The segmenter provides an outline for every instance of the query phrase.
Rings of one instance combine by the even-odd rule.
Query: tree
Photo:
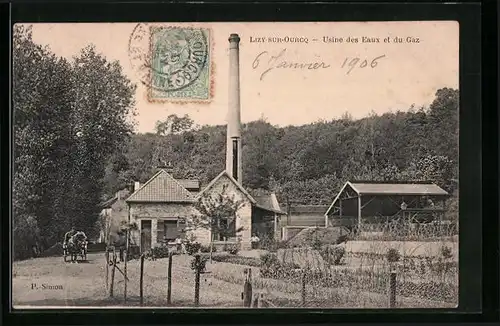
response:
[[[447,156],[455,161],[458,156],[459,117],[459,90],[448,88],[441,88],[436,93],[436,97],[430,106],[428,114],[429,118],[428,135],[430,137],[432,146],[435,150],[433,154]]]
[[[100,210],[99,206],[104,188],[102,181],[105,176],[105,167],[111,156],[120,151],[132,132],[133,126],[129,120],[130,115],[134,113],[134,96],[136,87],[124,75],[119,62],[108,62],[105,57],[98,53],[92,44],[81,50],[79,55],[74,58],[72,66],[72,87],[73,95],[72,114],[68,122],[71,132],[69,139],[69,149],[65,171],[70,172],[58,181],[62,184],[67,183],[66,194],[72,203],[71,207],[57,213],[67,215],[70,210],[72,223],[92,234],[93,226],[97,220]]]
[[[242,227],[236,227],[236,223],[237,213],[244,204],[244,201],[236,199],[234,195],[228,193],[227,185],[223,185],[221,192],[216,194],[208,192],[199,197],[195,204],[195,207],[199,213],[192,216],[192,218],[187,221],[187,229],[194,229],[201,228],[210,231],[211,242],[210,245],[210,259],[212,258],[213,246],[213,242],[218,237],[224,239],[234,236],[245,229]]]
[[[157,135],[179,134],[194,129],[194,121],[187,115],[180,117],[175,114],[170,114],[165,121],[157,121],[155,127]]]
[[[234,195],[228,193],[227,185],[224,185],[221,192],[215,193],[206,192],[201,195],[195,203],[195,207],[199,214],[194,215],[188,222],[188,228],[203,228],[211,231],[213,241],[217,235],[222,238],[228,238],[234,236],[244,228],[236,228],[236,215],[239,209],[244,205],[244,201],[236,199]]]
[[[14,28],[13,43],[13,103],[14,119],[13,123],[14,135],[14,162],[13,199],[14,247],[21,255],[22,247],[28,242],[40,242],[40,246],[47,248],[51,243],[50,239],[55,232],[50,227],[51,223],[64,223],[54,216],[59,204],[53,197],[59,190],[57,181],[61,172],[61,165],[67,152],[67,136],[70,130],[65,122],[69,120],[71,115],[71,66],[66,60],[58,58],[47,49],[33,42],[31,28],[17,24]]]
[[[60,240],[72,223],[92,236],[99,213],[105,167],[111,155],[121,148],[133,129],[128,119],[133,112],[135,87],[123,74],[118,62],[110,63],[91,46],[83,49],[79,56],[70,61],[57,57],[48,49],[34,43],[32,39],[31,28],[17,24],[14,29],[13,46],[13,73],[14,145],[14,228],[20,237],[14,236],[14,248],[20,250],[26,241],[20,234],[31,234],[32,240],[47,248]],[[23,232],[27,227],[33,232]]]
[[[456,174],[457,165],[451,160],[445,156],[440,155],[436,156],[431,155],[422,158],[416,163],[416,167],[420,174],[422,180],[428,180],[433,182],[449,192],[453,192],[455,188],[455,183],[453,179]]]
[[[243,180],[246,186],[253,188],[260,188],[269,189],[269,177],[275,172],[277,159],[275,154],[276,140],[277,137],[275,127],[262,119],[257,121],[247,124],[242,136],[243,142],[242,154],[243,166]]]

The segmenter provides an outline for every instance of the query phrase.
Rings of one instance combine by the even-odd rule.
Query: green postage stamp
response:
[[[148,97],[149,101],[177,101],[209,101],[211,96],[211,76],[210,29],[171,27],[158,27],[152,26],[150,30],[150,66]]]

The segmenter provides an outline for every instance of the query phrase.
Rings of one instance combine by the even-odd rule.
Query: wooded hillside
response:
[[[243,145],[243,182],[245,187],[256,191],[275,190],[283,203],[288,196],[290,201],[305,204],[329,204],[346,180],[427,180],[435,182],[452,193],[458,188],[458,112],[459,90],[444,88],[437,91],[435,99],[429,108],[417,108],[380,115],[372,114],[364,119],[354,120],[346,114],[339,120],[323,121],[301,126],[276,127],[262,119],[244,125],[242,137]],[[154,172],[155,168],[160,162],[173,164],[175,176],[179,178],[199,178],[204,185],[225,168],[225,126],[197,126],[188,116],[180,117],[172,115],[157,124],[157,133],[139,134],[133,135],[127,150],[115,155],[108,165],[105,183],[109,194],[135,180],[145,182]]]

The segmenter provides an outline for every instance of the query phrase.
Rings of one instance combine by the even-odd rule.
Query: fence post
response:
[[[263,293],[259,293],[258,298],[257,304],[257,308],[262,308],[264,303],[264,295]]]
[[[106,267],[105,266],[106,276],[106,290],[109,290],[109,254],[108,247],[106,247],[105,257],[105,261]]]
[[[172,265],[172,260],[173,256],[172,252],[169,253],[168,266],[167,285],[167,304],[170,305],[171,305],[171,289]]]
[[[396,305],[396,277],[397,275],[395,270],[391,270],[390,275],[390,281],[389,286],[390,284],[389,295],[389,306],[390,308],[394,308]]]
[[[251,307],[254,308],[259,307],[259,295],[257,292],[253,297],[251,301],[252,301],[251,303]]]
[[[116,263],[116,252],[114,248],[113,251],[113,258],[112,263],[111,278],[111,282],[109,290],[110,291],[109,294],[110,297],[113,297],[114,295],[113,290],[114,292],[114,282]]]
[[[127,288],[128,282],[127,271],[127,267],[129,255],[128,256],[129,248],[129,239],[130,233],[129,235],[129,230],[127,227],[126,234],[126,241],[124,253],[124,300],[126,303],[127,297]]]
[[[140,303],[141,307],[143,304],[143,277],[144,265],[144,261],[145,257],[144,254],[142,254],[140,260]]]
[[[245,275],[246,273],[246,278],[244,284],[242,296],[243,302],[243,306],[246,307],[251,307],[252,301],[252,295],[251,272],[251,268],[249,268],[244,270]]]
[[[195,261],[196,266],[195,273],[195,293],[194,304],[197,308],[199,305],[199,299],[200,279],[200,256],[198,253],[195,257]]]
[[[128,252],[129,251],[125,250],[124,255],[124,302],[126,302],[127,298],[127,279],[128,281],[127,274],[127,266],[128,256]]]
[[[302,292],[301,290],[302,298],[302,306],[305,306],[306,302],[306,274],[307,273],[303,272],[302,277]]]

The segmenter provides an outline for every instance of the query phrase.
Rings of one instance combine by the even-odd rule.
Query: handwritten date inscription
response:
[[[346,74],[349,74],[355,67],[364,68],[368,66],[368,60],[366,59],[363,60],[357,57],[354,58],[345,58],[345,59],[341,67],[344,68],[344,67],[348,67]],[[384,55],[376,57],[375,58],[371,60],[369,65],[371,68],[375,68],[378,64],[378,60],[383,58],[386,56]]]
[[[262,80],[268,74],[276,69],[298,70],[296,69],[305,70],[320,70],[329,68],[332,66],[324,61],[306,62],[293,62],[285,59],[287,49],[283,49],[277,54],[271,54],[267,51],[262,52],[256,56],[251,67],[256,70],[263,69],[259,79]],[[346,74],[350,74],[353,69],[372,68],[377,67],[379,60],[385,57],[385,54],[372,59],[355,57],[351,58],[346,58],[339,67],[346,70]]]

